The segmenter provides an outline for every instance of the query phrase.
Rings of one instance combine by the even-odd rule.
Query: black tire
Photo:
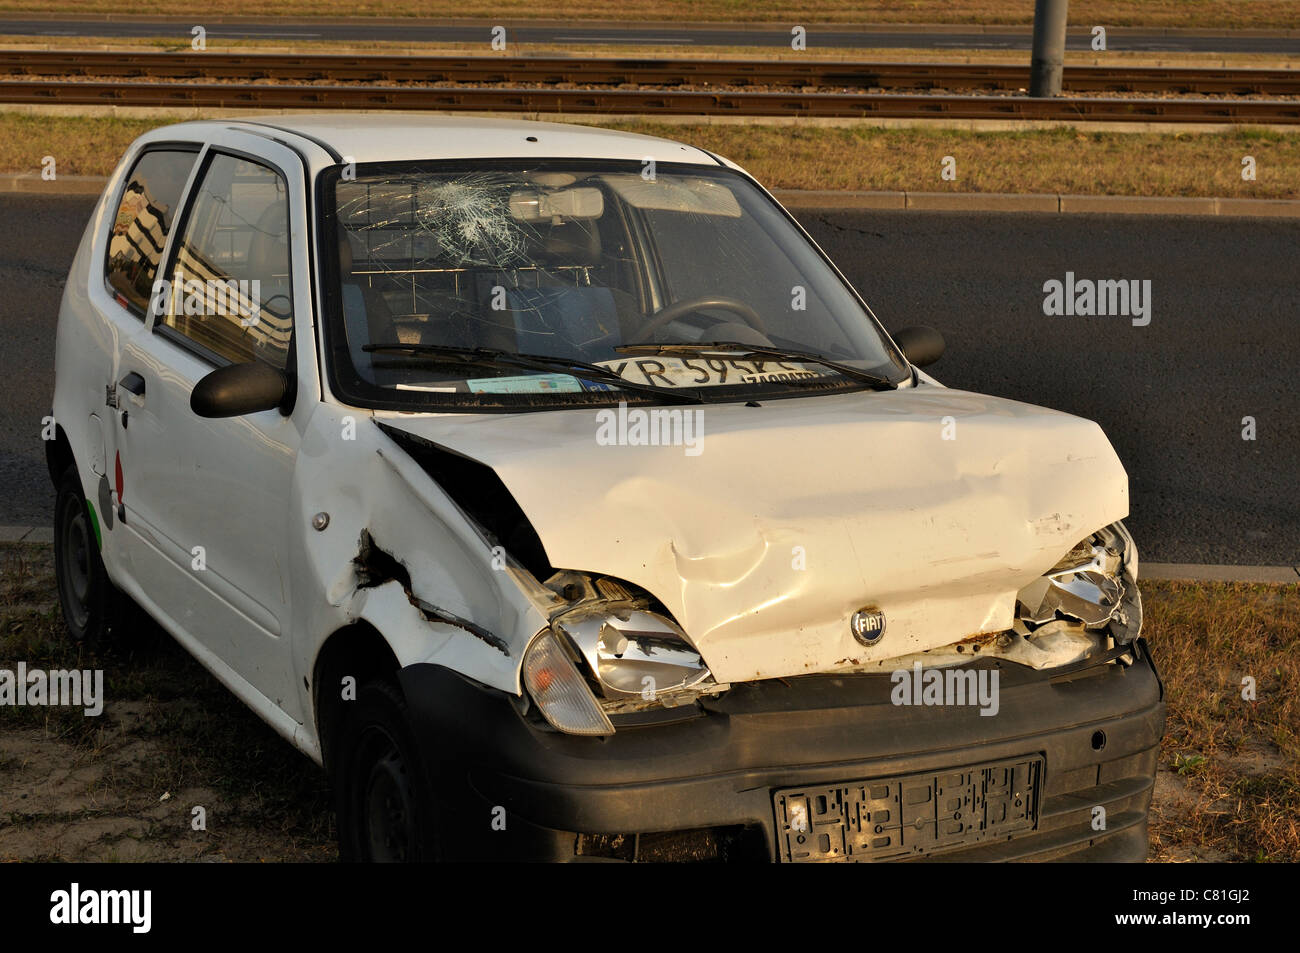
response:
[[[105,640],[121,626],[128,601],[111,582],[101,557],[97,535],[75,466],[69,466],[62,475],[57,488],[54,527],[54,559],[59,600],[65,621],[74,639],[94,644]]]
[[[428,862],[440,859],[437,808],[429,775],[414,743],[406,703],[399,688],[387,681],[371,681],[362,686],[355,701],[345,702],[333,773],[341,861],[350,862]]]

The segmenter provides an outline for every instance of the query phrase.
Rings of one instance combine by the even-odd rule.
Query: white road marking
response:
[[[570,36],[558,35],[553,39],[557,41],[588,42],[603,42],[622,43],[635,42],[684,45],[694,43],[693,39],[688,38],[650,37],[641,37],[624,34],[607,36],[592,35],[578,36]]]

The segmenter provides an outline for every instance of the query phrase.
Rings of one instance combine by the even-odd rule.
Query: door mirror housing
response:
[[[904,355],[911,364],[922,368],[938,361],[945,351],[945,340],[938,330],[924,326],[915,326],[898,330],[892,336],[894,341],[902,350]]]
[[[196,384],[191,394],[190,407],[196,415],[208,418],[234,417],[278,408],[285,412],[289,405],[292,394],[289,378],[285,373],[259,361],[227,365],[210,372]]]

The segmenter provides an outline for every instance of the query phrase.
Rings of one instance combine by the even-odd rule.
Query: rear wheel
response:
[[[55,510],[54,541],[54,560],[60,605],[70,633],[78,641],[101,641],[120,625],[126,600],[110,581],[100,554],[99,539],[75,466],[69,466],[59,481]]]
[[[405,701],[399,689],[387,681],[374,681],[362,686],[354,702],[347,702],[335,760],[334,778],[341,859],[345,861],[378,862],[418,862],[438,860],[439,854],[436,830],[437,812],[427,773],[414,743]]]

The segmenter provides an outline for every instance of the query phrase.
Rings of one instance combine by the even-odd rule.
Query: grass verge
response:
[[[1253,130],[1208,134],[1162,134],[1087,132],[1068,127],[1012,132],[976,132],[927,128],[885,129],[864,126],[680,125],[641,121],[615,127],[680,140],[734,159],[770,188],[1082,194],[1275,198],[1300,198],[1300,135]],[[1253,183],[1241,180],[1243,155],[1256,156],[1257,178]],[[941,179],[944,155],[956,159],[956,180]]]
[[[987,0],[823,0],[812,10],[806,5],[781,2],[756,3],[751,0],[627,0],[615,6],[595,0],[556,0],[542,7],[527,0],[465,0],[455,5],[431,4],[423,0],[263,0],[254,11],[238,0],[211,0],[198,4],[181,0],[137,0],[128,11],[135,15],[187,15],[201,22],[202,16],[433,17],[478,17],[496,21],[520,19],[618,20],[762,23],[924,23],[1031,24],[1034,4]],[[1070,5],[1070,23],[1091,25],[1228,28],[1300,26],[1300,14],[1290,0],[1075,0]],[[17,13],[120,14],[124,8],[115,0],[9,0],[0,3],[0,11]]]
[[[1300,199],[1300,134],[1245,129],[1229,133],[1154,134],[1086,132],[1067,127],[1018,132],[974,132],[926,128],[884,129],[862,126],[684,124],[639,120],[604,124],[616,129],[677,139],[738,161],[770,189],[882,190],[1268,198]],[[58,174],[107,175],[135,136],[172,120],[38,115],[4,111],[0,115],[0,172],[39,172],[43,156],[54,155]],[[1242,157],[1255,156],[1257,180],[1242,180]],[[944,155],[956,159],[956,180],[941,179]]]
[[[1166,684],[1169,718],[1162,749],[1162,776],[1158,781],[1152,828],[1153,860],[1214,859],[1296,862],[1300,855],[1300,585],[1149,583],[1142,584],[1148,612],[1144,629]]]

